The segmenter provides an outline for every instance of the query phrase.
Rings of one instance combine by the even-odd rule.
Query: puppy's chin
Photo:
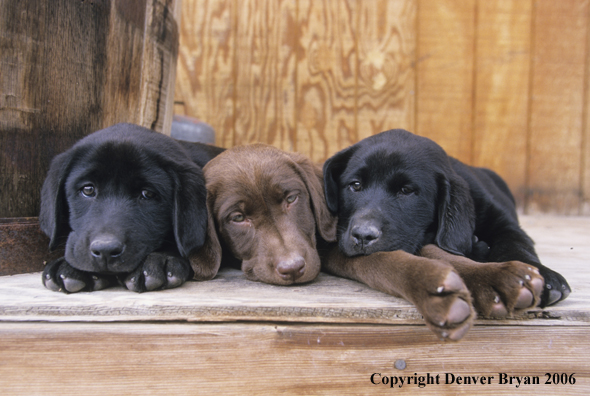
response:
[[[415,243],[403,243],[400,241],[396,242],[389,241],[389,244],[384,241],[378,241],[371,244],[369,246],[358,244],[349,236],[345,236],[339,237],[338,241],[339,249],[345,256],[349,257],[364,256],[379,252],[402,251],[412,254],[416,254],[419,249],[419,245]]]
[[[272,268],[265,266],[258,266],[256,265],[252,266],[251,263],[242,263],[242,270],[248,280],[283,286],[306,283],[313,281],[318,276],[320,271],[319,258],[318,256],[318,265],[306,265],[303,275],[295,279],[291,277],[282,277]]]

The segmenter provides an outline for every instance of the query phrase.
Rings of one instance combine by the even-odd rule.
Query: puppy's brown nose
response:
[[[305,270],[305,261],[302,256],[297,256],[286,260],[282,260],[276,265],[276,270],[282,279],[294,281],[299,278],[304,274]]]

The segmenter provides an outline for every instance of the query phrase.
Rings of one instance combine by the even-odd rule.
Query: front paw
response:
[[[184,258],[164,253],[150,253],[141,265],[134,271],[120,278],[120,282],[131,291],[141,292],[175,288],[181,285],[193,277],[192,270],[188,260]]]
[[[101,290],[113,284],[113,280],[110,276],[82,271],[74,268],[62,257],[46,264],[42,276],[43,285],[50,290],[55,291],[60,291],[66,293],[74,293],[82,291],[92,291]]]
[[[543,277],[545,281],[545,286],[541,298],[540,307],[550,306],[568,297],[571,292],[571,288],[565,278],[560,274],[548,268],[541,265],[538,265],[539,272]]]
[[[518,261],[511,261],[502,263],[477,263],[469,269],[463,277],[472,294],[475,308],[484,317],[504,318],[538,306],[543,288],[543,279],[535,267]]]
[[[421,281],[420,289],[413,299],[417,307],[422,314],[428,327],[443,340],[457,341],[465,335],[471,326],[475,313],[472,306],[470,293],[460,276],[450,268],[446,266],[441,272],[437,267],[430,271]]]

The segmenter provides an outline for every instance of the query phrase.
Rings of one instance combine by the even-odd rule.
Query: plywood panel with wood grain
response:
[[[452,0],[420,0],[418,10],[418,42],[416,128],[416,133],[434,139],[452,156],[462,161],[470,163],[472,159],[472,145],[474,58],[474,52],[476,4],[475,0],[456,1]]]
[[[237,17],[236,58],[237,65],[248,65],[236,68],[236,92],[235,136],[234,144],[246,144],[252,142],[264,142],[292,152],[296,139],[295,125],[297,18],[297,0],[266,0],[254,2],[245,2],[241,7]]]
[[[582,116],[584,107],[584,90],[586,62],[588,15],[588,0],[564,0],[559,2],[548,0],[536,0],[535,5],[535,17],[533,51],[530,121],[528,161],[528,191],[527,210],[531,213],[542,211],[555,211],[567,214],[578,214],[580,209],[581,179]]]
[[[319,162],[363,138],[390,128],[402,127],[439,142],[448,153],[467,163],[492,168],[507,180],[522,211],[577,214],[590,212],[590,88],[589,21],[588,0],[566,0],[562,2],[547,0],[369,0],[288,0],[276,1],[184,0],[181,30],[181,46],[176,91],[179,111],[211,123],[217,132],[217,143],[225,147],[261,141],[287,150],[298,151]]]
[[[295,143],[295,149],[308,155],[315,161],[322,161],[339,149],[357,141],[355,117],[356,107],[356,67],[357,54],[353,27],[357,2],[352,0],[299,0],[298,11],[299,34],[297,52],[297,139]]]
[[[509,0],[487,1],[480,0],[477,4],[477,21],[475,99],[474,97],[475,113],[473,151],[473,165],[487,167],[494,170],[506,180],[518,202],[524,202],[526,178],[526,157],[529,105],[528,107],[532,10],[532,1],[517,1]]]
[[[205,0],[191,1],[182,1],[183,9],[180,27],[181,34],[176,87],[176,101],[181,103],[182,112],[190,116],[198,118],[210,124],[216,131],[217,144],[230,148],[234,144],[235,80],[236,67],[235,56],[235,46],[236,2],[232,0]]]
[[[389,129],[402,128],[414,131],[416,39],[416,20],[417,0],[390,1],[386,0],[377,1],[358,1],[355,35],[358,47],[357,92],[357,139],[361,139]]]

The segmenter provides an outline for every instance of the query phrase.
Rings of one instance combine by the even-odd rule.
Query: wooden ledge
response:
[[[204,322],[232,322],[236,321],[365,324],[389,324],[418,325],[423,324],[421,316],[413,306],[404,300],[371,289],[361,283],[324,274],[309,284],[284,287],[248,281],[239,270],[223,270],[214,280],[205,282],[189,282],[177,289],[137,294],[120,287],[89,293],[64,294],[50,291],[42,286],[40,273],[24,274],[0,277],[0,321],[105,322],[168,321]],[[548,325],[578,326],[590,324],[590,271],[587,264],[590,256],[590,237],[587,232],[590,227],[590,218],[542,217],[523,217],[523,225],[537,242],[538,251],[545,264],[561,273],[570,281],[573,291],[569,298],[553,307],[532,310],[519,317],[503,320],[478,319],[475,325],[518,325],[525,326]]]
[[[49,291],[42,286],[40,272],[0,277],[0,387],[4,394],[104,395],[106,388],[110,393],[133,394],[137,393],[266,395],[287,394],[390,394],[397,393],[427,395],[455,394],[510,395],[536,395],[549,393],[586,395],[590,393],[590,368],[588,361],[590,293],[590,218],[523,217],[523,226],[537,242],[537,249],[543,262],[566,276],[573,291],[567,300],[545,310],[535,310],[520,318],[505,320],[479,320],[459,343],[442,342],[426,327],[416,309],[406,301],[376,291],[356,282],[323,274],[311,284],[285,287],[247,281],[240,271],[224,270],[213,281],[188,283],[177,289],[139,294],[120,288],[68,295]],[[408,383],[408,377],[417,376],[440,376],[441,382],[423,387]],[[504,376],[539,379],[539,384],[527,385],[503,381]],[[546,384],[547,375],[561,377],[562,373],[576,383]],[[489,384],[465,384],[466,378],[490,378]]]

